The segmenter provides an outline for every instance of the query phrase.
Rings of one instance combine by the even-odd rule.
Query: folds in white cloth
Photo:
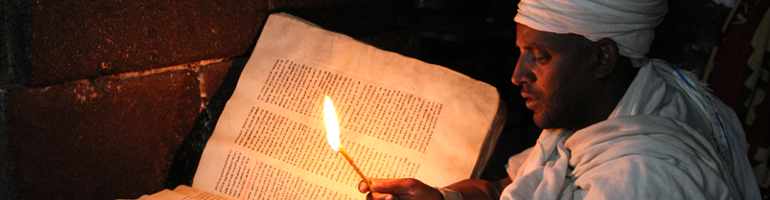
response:
[[[667,11],[667,1],[661,0],[622,1],[612,0],[589,0],[579,1],[557,0],[522,0],[518,5],[518,13],[513,20],[536,30],[561,34],[572,33],[584,36],[590,40],[597,41],[603,38],[610,38],[618,44],[620,54],[633,59],[644,59],[654,38],[654,27],[658,25]]]
[[[509,172],[514,182],[504,189],[501,199],[727,199],[759,199],[759,192],[746,155],[747,148],[743,131],[732,110],[705,91],[702,85],[687,72],[680,72],[665,62],[653,60],[643,67],[614,111],[607,120],[574,132],[563,130],[544,130],[533,149],[522,166],[514,173]]]

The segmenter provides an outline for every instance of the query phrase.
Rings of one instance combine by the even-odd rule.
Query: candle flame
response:
[[[328,96],[325,96],[324,105],[324,119],[327,131],[327,139],[329,144],[335,151],[339,151],[340,143],[340,137],[338,121],[336,116],[335,109],[331,100]]]

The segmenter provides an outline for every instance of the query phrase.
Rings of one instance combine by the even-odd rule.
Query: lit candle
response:
[[[345,158],[351,165],[369,188],[369,192],[374,192],[371,182],[361,171],[349,155],[341,144],[340,139],[339,127],[335,111],[332,102],[328,96],[325,96],[324,107],[324,120],[326,125],[327,133],[327,139],[332,149],[342,154]]]

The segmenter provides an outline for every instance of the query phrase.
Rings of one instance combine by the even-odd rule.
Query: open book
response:
[[[430,64],[370,46],[343,35],[324,30],[287,14],[271,14],[232,96],[228,102],[204,151],[191,188],[180,185],[188,194],[192,190],[229,199],[363,199],[357,188],[360,178],[343,157],[328,145],[323,118],[323,96],[330,96],[335,105],[341,130],[341,141],[365,175],[374,178],[397,178],[414,177],[430,185],[440,187],[465,179],[480,176],[504,123],[504,108],[494,87],[443,67]],[[177,190],[158,192],[167,196]]]

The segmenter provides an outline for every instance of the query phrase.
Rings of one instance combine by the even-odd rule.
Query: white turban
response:
[[[637,60],[646,59],[645,55],[649,50],[650,45],[654,37],[654,29],[662,20],[668,8],[666,0],[521,0],[517,14],[514,19],[517,23],[525,25],[536,30],[563,34],[570,33],[581,35],[594,42],[604,38],[609,38],[617,43],[621,55]]]

